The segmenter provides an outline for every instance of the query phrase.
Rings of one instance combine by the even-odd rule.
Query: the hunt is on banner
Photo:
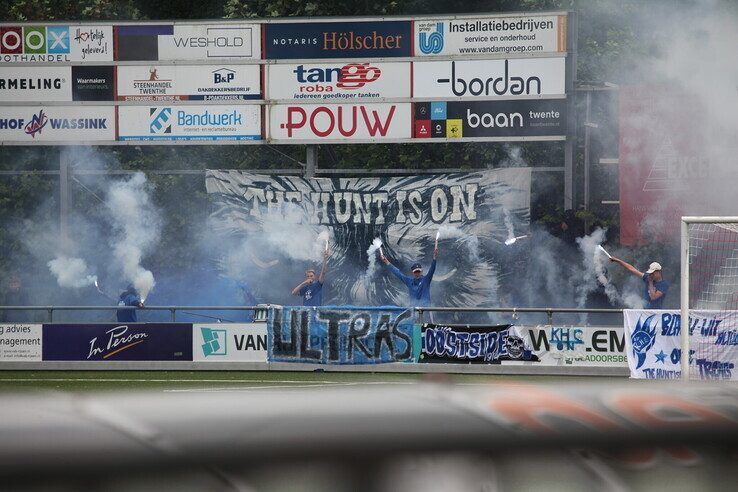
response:
[[[370,364],[392,362],[410,362],[414,360],[412,343],[414,315],[414,310],[390,307],[356,307],[334,306],[320,308],[298,307],[270,308],[267,329],[268,360],[272,362],[292,362],[334,364]]]
[[[538,361],[537,357],[531,352],[529,340],[524,340],[528,333],[511,325],[479,326],[470,327],[466,326],[450,326],[438,324],[423,324],[421,328],[422,349],[419,361],[449,363],[460,362],[497,363],[504,361]]]
[[[632,378],[651,379],[676,379],[681,377],[681,316],[678,311],[656,310],[624,310],[624,314],[626,350]],[[719,379],[738,380],[735,365],[738,361],[738,311],[691,310],[689,322],[690,346],[690,378],[713,380]]]
[[[382,251],[400,270],[409,274],[409,266],[416,262],[422,263],[426,271],[430,267],[437,233],[440,253],[431,289],[431,301],[437,305],[464,306],[487,305],[497,299],[499,277],[512,263],[513,248],[504,245],[507,238],[528,234],[530,201],[530,168],[508,168],[481,172],[395,177],[357,178],[312,178],[261,175],[238,171],[207,171],[206,187],[214,206],[210,222],[222,245],[234,240],[243,252],[234,262],[226,258],[222,260],[224,274],[247,281],[255,290],[255,295],[273,302],[284,292],[289,293],[306,268],[319,269],[327,239],[331,250],[323,298],[326,303],[342,305],[389,305],[410,306],[406,288],[378,260],[377,242],[382,241]],[[281,303],[292,303],[287,296]]]

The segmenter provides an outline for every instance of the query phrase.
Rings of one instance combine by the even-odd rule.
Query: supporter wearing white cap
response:
[[[669,289],[669,285],[667,281],[663,279],[662,268],[658,262],[652,262],[646,272],[642,272],[630,264],[616,257],[611,257],[611,261],[620,264],[629,271],[643,280],[644,284],[644,297],[646,309],[662,309],[664,299]]]

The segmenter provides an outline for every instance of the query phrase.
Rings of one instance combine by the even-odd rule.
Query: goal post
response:
[[[680,333],[681,351],[681,374],[683,380],[690,380],[694,376],[701,378],[700,371],[696,366],[697,357],[711,356],[710,360],[719,360],[712,356],[721,353],[716,346],[723,342],[726,346],[725,352],[732,356],[738,352],[729,349],[734,340],[733,330],[738,328],[738,216],[730,217],[707,216],[703,217],[692,217],[688,216],[681,219],[681,264],[680,293],[681,329]],[[717,330],[705,332],[702,326],[697,333],[690,334],[690,312],[696,310],[714,312],[715,319],[719,319],[723,322],[722,341],[718,338],[706,341],[709,336],[717,336]],[[690,364],[690,351],[694,351],[694,363]]]

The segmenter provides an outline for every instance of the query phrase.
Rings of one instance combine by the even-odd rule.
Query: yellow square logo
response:
[[[446,121],[446,138],[460,138],[463,136],[462,123],[463,120],[459,119],[450,119]]]

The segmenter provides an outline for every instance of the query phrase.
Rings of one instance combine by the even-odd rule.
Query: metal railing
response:
[[[254,306],[148,306],[144,308],[130,306],[0,306],[0,312],[15,311],[25,311],[44,312],[48,315],[46,322],[54,322],[54,314],[58,312],[77,311],[103,311],[136,310],[143,312],[170,312],[170,322],[176,322],[178,313],[191,316],[214,320],[220,322],[229,322],[233,321],[221,316],[210,316],[192,311],[254,311],[254,321],[265,321],[271,304],[261,304]],[[425,313],[451,313],[455,314],[474,313],[487,314],[492,313],[509,314],[514,321],[522,314],[544,314],[548,324],[553,324],[554,314],[573,314],[588,315],[593,314],[622,316],[623,310],[612,308],[608,309],[582,308],[523,307],[519,308],[501,307],[496,308],[486,307],[442,307],[415,307],[419,323],[424,323]]]

